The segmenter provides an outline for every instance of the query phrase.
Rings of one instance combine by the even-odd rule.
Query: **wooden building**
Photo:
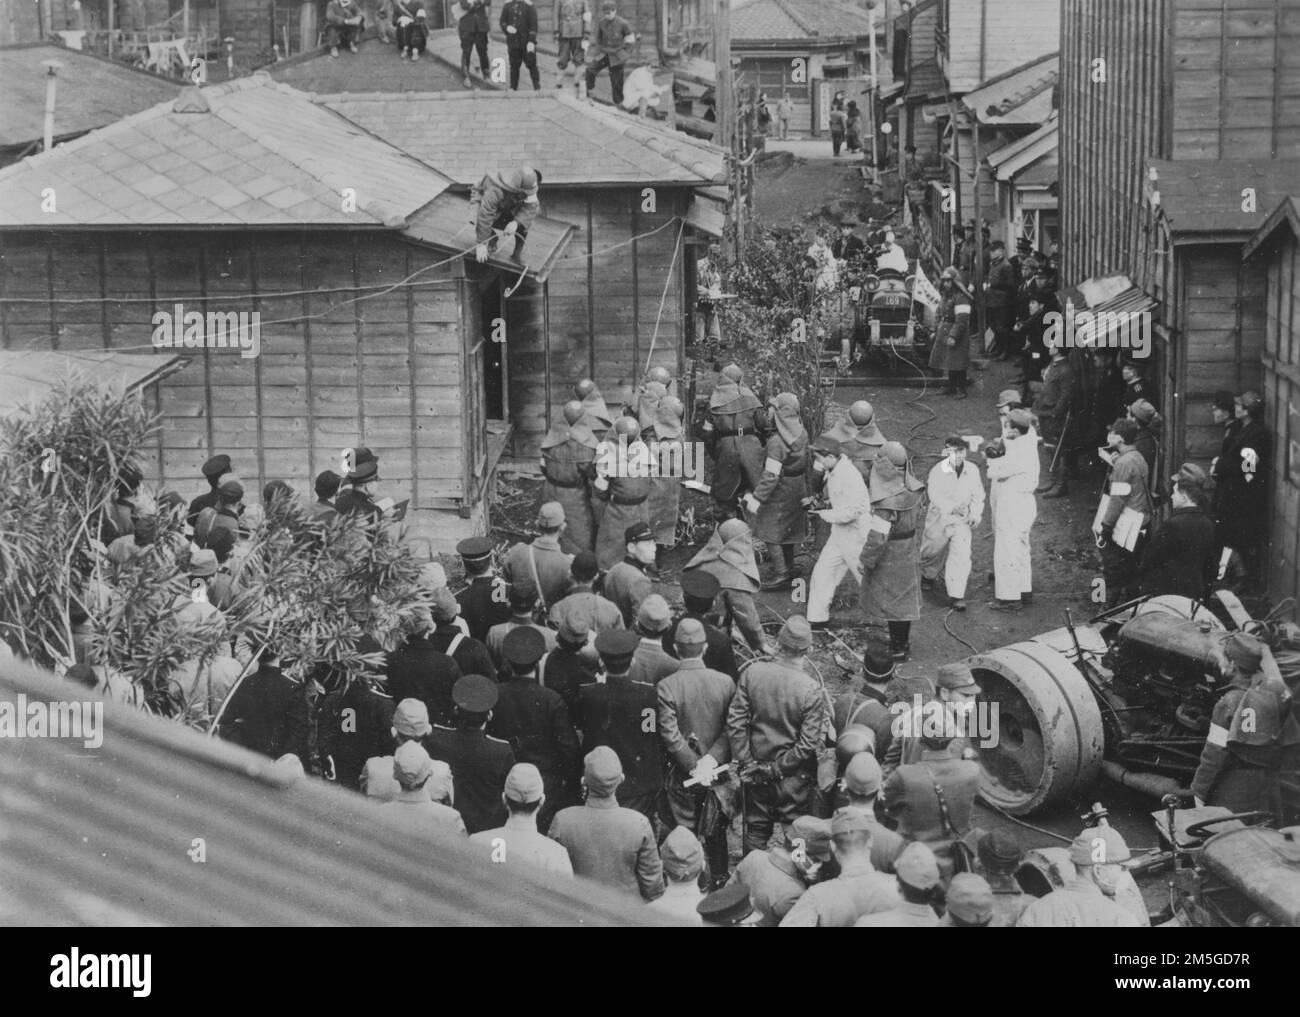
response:
[[[542,175],[541,207],[546,215],[576,226],[576,239],[551,270],[546,288],[525,285],[508,301],[499,290],[484,293],[483,318],[504,317],[508,339],[495,349],[500,400],[489,407],[489,416],[512,423],[514,456],[533,458],[558,406],[571,396],[573,383],[587,375],[596,381],[611,406],[629,398],[648,367],[661,363],[680,378],[694,308],[696,245],[717,231],[720,217],[708,215],[709,200],[698,192],[727,182],[722,150],[669,128],[548,91],[512,93],[486,90],[440,94],[354,93],[315,97],[317,101],[449,176],[458,192],[466,192],[487,173],[521,164],[533,165]]]
[[[202,487],[198,468],[210,454],[226,452],[253,496],[268,480],[283,479],[305,496],[316,473],[339,466],[342,449],[366,444],[380,456],[383,493],[412,502],[407,517],[414,531],[443,551],[468,532],[484,532],[488,483],[508,435],[486,420],[480,289],[519,269],[495,255],[485,271],[462,256],[473,245],[468,199],[452,192],[453,181],[288,87],[261,75],[202,90],[188,88],[176,99],[0,171],[0,343],[8,350],[110,350],[148,357],[175,356],[182,319],[188,368],[157,385],[163,438],[149,478],[189,496]],[[571,228],[544,218],[536,224],[525,254],[529,276],[544,303],[546,275],[567,244]]]
[[[1299,180],[1295,190],[1279,204],[1249,240],[1243,252],[1247,263],[1261,263],[1265,271],[1263,369],[1262,393],[1274,451],[1271,473],[1273,477],[1269,590],[1273,598],[1300,597],[1300,203],[1295,195],[1300,189]]]

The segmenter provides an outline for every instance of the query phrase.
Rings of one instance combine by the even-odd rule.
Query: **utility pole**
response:
[[[740,154],[737,149],[736,106],[731,64],[730,25],[730,0],[715,0],[716,5],[713,26],[713,45],[715,68],[715,99],[716,141],[727,153],[736,239],[736,256],[739,261],[743,243],[744,218],[743,169],[740,165]]]
[[[871,174],[873,183],[879,184],[878,130],[877,119],[879,108],[879,83],[877,66],[876,19],[875,0],[867,0],[867,9],[870,40],[869,61],[871,85],[871,103],[872,161]]]
[[[987,326],[985,305],[982,236],[982,225],[980,199],[980,140],[978,119],[972,111],[971,118],[973,145],[973,210],[975,227],[974,248],[974,257],[972,271],[972,289],[976,304],[978,335],[982,345],[985,341]]]

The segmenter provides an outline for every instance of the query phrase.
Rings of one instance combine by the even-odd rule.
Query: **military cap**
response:
[[[538,526],[542,528],[556,528],[563,524],[566,518],[563,506],[557,502],[548,502],[541,505],[537,520]]]
[[[902,882],[915,889],[924,891],[932,888],[940,882],[940,873],[938,863],[932,850],[921,842],[911,842],[904,848],[895,861],[895,873]]]
[[[218,567],[217,558],[215,552],[209,549],[201,549],[191,553],[188,570],[189,575],[197,577],[207,577],[215,575]]]
[[[533,763],[516,763],[508,773],[504,787],[504,794],[507,799],[517,803],[526,804],[539,801],[544,793],[544,785],[540,772]]]
[[[812,644],[812,632],[806,617],[799,615],[792,615],[783,625],[778,635],[778,644],[785,649],[796,652],[806,651]]]
[[[395,750],[393,758],[394,777],[403,785],[418,785],[427,780],[432,774],[432,760],[427,751],[417,740],[406,741]]]
[[[893,677],[895,668],[892,658],[885,648],[877,644],[870,644],[864,654],[863,669],[866,680],[875,683],[884,683]]]
[[[426,704],[417,698],[405,698],[398,703],[393,716],[392,726],[400,736],[419,738],[429,733],[432,729]]]
[[[351,483],[362,483],[377,479],[379,470],[378,459],[369,447],[362,447],[354,448],[353,469],[345,479]]]
[[[478,536],[463,539],[456,546],[457,554],[467,562],[481,560],[491,555],[493,551],[493,545],[489,538]]]
[[[876,826],[872,818],[859,809],[844,808],[837,811],[831,821],[831,831],[832,837],[855,832],[873,832]]]
[[[626,663],[630,660],[640,642],[640,638],[636,633],[623,629],[599,631],[594,644],[597,652],[608,666],[614,666],[618,663]]]
[[[876,795],[880,790],[883,778],[882,769],[872,753],[864,751],[857,754],[850,760],[845,772],[845,787],[847,792],[861,796]]]
[[[985,868],[1000,872],[1012,872],[1019,866],[1024,854],[1018,842],[1010,834],[1000,830],[986,831],[979,837],[976,850],[978,859]]]
[[[650,635],[659,634],[667,630],[671,623],[671,612],[665,599],[657,594],[651,594],[644,599],[638,609],[636,620],[638,627],[645,633]]]
[[[559,613],[558,637],[567,643],[578,645],[586,645],[590,632],[590,625],[585,617],[574,617],[572,612],[567,609],[561,609]]]
[[[583,777],[589,792],[599,797],[607,797],[612,795],[623,779],[623,769],[617,753],[609,746],[598,746],[585,756]]]
[[[1021,408],[1011,410],[1008,415],[1007,419],[1014,428],[1022,433],[1026,433],[1033,425],[1033,418],[1029,411]]]
[[[1007,389],[1000,392],[997,398],[996,407],[1000,409],[1013,404],[1020,404],[1023,402],[1021,393],[1014,389]]]
[[[822,435],[816,439],[812,446],[814,451],[830,455],[840,455],[843,451],[841,444],[835,439],[826,435]]]
[[[1182,489],[1194,488],[1203,489],[1208,483],[1207,475],[1201,467],[1191,463],[1184,463],[1176,474],[1172,477],[1172,481]]]
[[[696,912],[705,924],[725,927],[738,925],[753,913],[753,907],[750,901],[748,888],[743,883],[736,882],[727,885],[705,896],[696,907]]]
[[[793,850],[801,846],[809,858],[818,861],[828,860],[831,856],[830,843],[831,825],[829,820],[806,815],[796,817],[786,831],[785,839],[787,847]]]
[[[981,876],[968,872],[955,874],[948,888],[946,904],[948,913],[955,918],[972,925],[984,925],[990,921],[994,912],[994,898],[992,890],[987,881]]]
[[[650,526],[644,522],[639,522],[628,526],[625,530],[625,543],[629,544],[654,540],[654,532]]]
[[[232,474],[226,474],[218,485],[218,489],[223,498],[242,498],[244,494],[244,489],[242,484],[236,476]]]
[[[505,660],[514,667],[525,668],[535,665],[546,651],[546,640],[538,629],[526,626],[510,629],[502,643],[502,653]]]
[[[936,684],[937,688],[953,691],[966,691],[975,694],[981,691],[970,667],[963,663],[958,662],[941,665],[938,670]]]
[[[203,464],[201,470],[202,474],[211,481],[216,479],[231,471],[232,465],[230,457],[224,453],[210,458]]]
[[[707,635],[703,625],[699,620],[687,617],[683,619],[678,623],[674,637],[675,643],[685,645],[701,645],[707,643]]]
[[[847,763],[861,753],[875,754],[875,735],[873,729],[861,724],[851,724],[839,733],[836,742],[836,755],[842,763]]]
[[[683,826],[675,826],[663,842],[660,849],[665,875],[674,882],[682,882],[696,879],[703,869],[705,860],[703,849],[695,834]]]
[[[682,572],[679,582],[683,597],[703,601],[714,601],[721,588],[720,580],[710,572],[698,568]]]
[[[455,705],[467,713],[480,714],[486,713],[494,707],[498,698],[497,684],[489,678],[481,675],[469,674],[458,679],[452,689],[452,698]]]
[[[442,587],[434,591],[431,597],[432,601],[431,612],[433,618],[439,622],[449,622],[455,619],[459,613],[460,605],[448,588]]]
[[[574,557],[570,567],[570,571],[573,578],[581,582],[589,582],[595,578],[599,570],[598,561],[596,555],[589,551],[580,551]]]
[[[1235,632],[1224,641],[1223,651],[1227,659],[1248,675],[1253,675],[1259,668],[1263,658],[1263,645],[1257,637],[1241,632]]]
[[[1157,412],[1155,407],[1147,399],[1138,399],[1130,405],[1129,409],[1135,418],[1140,422],[1145,424],[1151,422],[1154,418]]]
[[[1096,864],[1117,864],[1129,860],[1131,856],[1128,846],[1119,831],[1107,825],[1085,829],[1074,839],[1069,850],[1069,860],[1077,866],[1084,866]]]

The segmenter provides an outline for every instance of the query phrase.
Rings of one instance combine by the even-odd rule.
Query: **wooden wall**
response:
[[[1173,158],[1296,158],[1300,153],[1300,5],[1293,0],[1176,0],[1173,21],[1171,132]]]
[[[1300,595],[1300,241],[1287,229],[1275,233],[1276,245],[1261,250],[1259,259],[1266,264],[1265,337],[1263,361],[1265,411],[1274,443],[1272,516],[1269,591],[1274,600]]]
[[[411,496],[413,508],[443,508],[466,491],[462,445],[463,299],[459,261],[420,276],[430,286],[403,287],[358,301],[356,287],[393,285],[442,256],[396,239],[355,233],[134,234],[101,232],[5,235],[0,286],[5,297],[40,297],[41,303],[2,305],[0,335],[5,349],[128,349],[151,355],[152,315],[180,301],[189,309],[261,311],[261,356],[245,360],[237,350],[162,350],[194,358],[157,387],[164,428],[153,477],[191,497],[203,488],[199,467],[210,454],[228,452],[251,495],[271,479],[285,480],[306,496],[318,471],[338,468],[343,447],[366,444],[381,458],[382,489],[398,500]],[[73,304],[50,301],[53,296],[105,298],[104,302]]]
[[[1061,0],[942,0],[948,7],[948,51],[947,74],[949,86],[954,93],[961,94],[976,89],[980,83],[1057,49],[1060,29]]]
[[[513,455],[534,456],[557,408],[572,396],[573,385],[584,377],[593,377],[612,409],[628,398],[645,372],[661,304],[663,309],[652,359],[680,377],[685,337],[685,250],[674,253],[681,230],[674,217],[684,215],[692,195],[689,188],[656,188],[656,212],[644,212],[641,189],[557,189],[547,195],[544,214],[580,226],[566,253],[548,277],[549,298],[523,287],[509,302],[508,364],[511,419],[514,425]],[[631,240],[660,227],[659,231],[636,241]],[[543,323],[543,313],[549,316],[549,332]]]

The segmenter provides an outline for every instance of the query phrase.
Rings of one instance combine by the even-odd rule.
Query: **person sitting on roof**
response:
[[[486,174],[473,190],[471,198],[475,219],[477,245],[475,256],[479,263],[485,262],[489,255],[489,242],[496,236],[504,234],[504,238],[513,238],[512,257],[518,261],[530,227],[537,217],[540,208],[538,194],[542,179],[541,174],[531,166],[521,166],[495,173]]]
[[[357,42],[361,37],[364,30],[364,16],[355,0],[329,0],[325,14],[327,40],[331,50],[330,56],[337,59],[340,45],[346,45],[353,54],[358,52]]]
[[[427,37],[427,16],[424,7],[416,0],[392,0],[399,57],[404,60],[409,56],[412,61],[418,61],[426,49]]]

